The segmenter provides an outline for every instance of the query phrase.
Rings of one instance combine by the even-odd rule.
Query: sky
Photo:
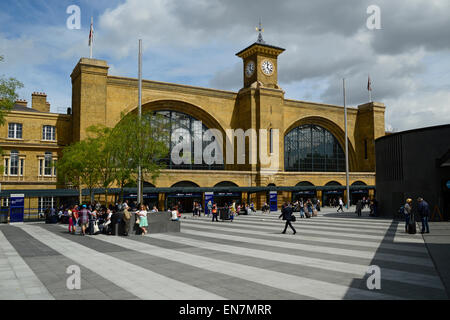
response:
[[[242,62],[235,54],[256,41],[258,34],[255,29],[261,18],[264,30],[263,36],[266,43],[287,49],[278,58],[278,82],[288,99],[343,105],[342,78],[346,79],[347,104],[352,107],[368,102],[367,79],[370,73],[373,100],[386,104],[386,131],[398,131],[450,123],[450,1],[446,0],[240,0],[103,0],[90,1],[41,0],[0,0],[0,55],[4,55],[4,61],[0,63],[0,75],[16,77],[25,87],[19,91],[20,98],[28,100],[31,106],[31,92],[46,92],[53,112],[64,112],[71,104],[71,85],[70,74],[80,58],[89,56],[88,38],[91,16],[94,20],[94,38],[93,57],[108,61],[110,75],[137,77],[138,38],[143,40],[143,79],[236,91],[243,85]],[[80,29],[71,29],[66,26],[73,13],[66,10],[73,4],[80,8]],[[372,21],[373,11],[367,11],[372,4],[379,8],[380,29],[367,28],[367,20]]]

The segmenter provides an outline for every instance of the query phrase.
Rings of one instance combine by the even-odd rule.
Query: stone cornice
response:
[[[285,106],[292,107],[304,107],[310,105],[315,107],[328,108],[333,108],[340,109],[343,111],[344,107],[343,106],[333,105],[329,104],[312,102],[296,100],[289,99],[285,99],[284,102]],[[353,107],[347,107],[347,111],[350,113],[355,113],[355,115],[358,111],[358,109]]]
[[[223,98],[228,99],[235,100],[237,96],[236,92],[192,86],[180,84],[168,83],[149,80],[143,80],[142,85],[143,89],[160,90],[183,93],[194,95],[201,95],[205,96]],[[138,86],[138,79],[134,78],[121,77],[115,76],[108,76],[107,81],[107,85],[124,86],[134,87],[137,88]]]

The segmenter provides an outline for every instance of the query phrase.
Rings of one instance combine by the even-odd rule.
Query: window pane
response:
[[[285,171],[299,171],[336,172],[345,171],[345,157],[342,149],[336,138],[328,131],[322,127],[316,125],[308,124],[292,129],[285,137]]]
[[[10,159],[10,175],[17,175],[18,173],[18,164],[19,166],[18,160],[19,162],[18,153],[16,152],[11,152]]]

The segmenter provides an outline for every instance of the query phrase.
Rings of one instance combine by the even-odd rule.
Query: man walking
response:
[[[421,219],[422,225],[421,233],[429,233],[429,229],[428,220],[430,212],[428,203],[420,197],[417,199],[418,203],[417,211]]]
[[[339,206],[337,210],[338,213],[340,209],[342,213],[343,211],[344,213],[343,209],[343,206],[344,204],[341,197],[340,199],[339,197]]]
[[[295,229],[292,225],[291,223],[293,211],[292,207],[289,203],[289,205],[285,202],[283,206],[281,212],[281,216],[280,214],[279,218],[283,217],[283,220],[286,220],[284,231],[281,233],[285,235],[288,225],[293,231],[294,236],[296,234],[296,230]]]

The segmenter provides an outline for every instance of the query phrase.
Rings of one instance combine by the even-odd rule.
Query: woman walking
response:
[[[405,224],[405,232],[408,233],[408,229],[410,221],[412,208],[411,205],[412,203],[412,199],[410,198],[408,198],[404,206]]]
[[[142,235],[144,235],[148,233],[146,228],[148,227],[147,212],[147,211],[144,206],[145,205],[140,205],[140,208],[138,212],[137,213],[139,217],[139,227],[140,227],[142,231]]]

